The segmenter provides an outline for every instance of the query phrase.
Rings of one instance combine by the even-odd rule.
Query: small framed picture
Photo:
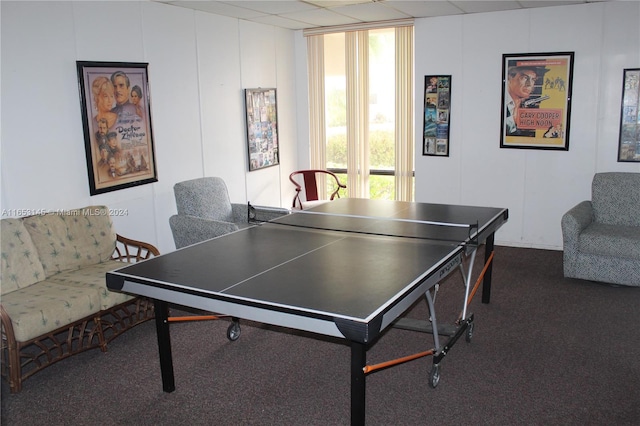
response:
[[[94,195],[158,181],[153,142],[147,68],[147,63],[96,62],[78,61],[77,66],[84,137],[90,194]]]
[[[426,75],[425,80],[423,125],[423,155],[428,156],[449,156],[450,113],[451,103],[451,75]]]
[[[272,166],[279,165],[279,151],[277,119],[276,88],[266,89],[259,88],[257,89],[245,89],[245,98],[249,171],[252,171]]]
[[[623,80],[621,110],[619,142],[618,162],[640,162],[640,67],[633,69],[625,69],[623,75]]]
[[[569,135],[573,66],[574,52],[563,52],[561,53],[538,53],[504,54],[502,60],[502,109],[500,143],[500,148],[517,148],[569,150]]]

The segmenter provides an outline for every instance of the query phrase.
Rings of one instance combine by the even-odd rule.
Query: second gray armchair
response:
[[[592,182],[592,191],[591,200],[584,200],[565,213],[561,220],[561,225],[563,236],[563,244],[564,276],[568,277],[620,285],[640,286],[640,173],[622,172],[595,173]]]

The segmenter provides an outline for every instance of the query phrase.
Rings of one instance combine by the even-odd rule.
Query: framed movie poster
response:
[[[502,60],[502,108],[500,146],[504,148],[519,148],[569,150],[569,136],[572,82],[574,52],[555,53],[504,54]]]
[[[247,134],[249,167],[249,171],[251,171],[272,166],[279,164],[279,157],[277,121],[276,89],[259,89],[245,89],[245,99]]]
[[[93,62],[77,61],[77,69],[85,143],[85,148],[90,190],[90,194],[94,195],[158,181],[157,174],[152,133],[147,67],[148,63]]]
[[[618,162],[640,162],[640,68],[634,69],[625,69],[623,75],[623,81],[620,126]]]
[[[423,126],[423,155],[442,156],[449,156],[450,113],[451,91],[451,75],[426,75],[425,80],[424,105]]]

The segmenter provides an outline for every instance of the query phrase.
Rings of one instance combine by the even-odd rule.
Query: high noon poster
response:
[[[500,143],[501,148],[527,148],[568,150],[573,62],[574,52],[515,54],[503,54],[502,77],[503,82],[502,101],[501,134]]]

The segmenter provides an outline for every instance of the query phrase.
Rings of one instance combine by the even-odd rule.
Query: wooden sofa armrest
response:
[[[101,327],[105,342],[108,343],[119,335],[136,325],[141,323],[154,317],[153,302],[145,297],[138,296],[132,299],[107,309],[100,312],[99,326]],[[151,257],[160,255],[159,250],[152,244],[123,237],[122,235],[116,234],[116,247],[111,259],[127,263],[134,263],[148,259]]]
[[[9,346],[12,346],[9,350],[15,350],[15,336],[11,319],[9,315],[6,311],[3,305],[0,302],[0,319],[3,329],[2,335],[6,337],[6,341]]]
[[[23,381],[39,371],[61,360],[86,350],[100,347],[102,351],[106,351],[106,344],[125,331],[154,317],[153,303],[142,297],[135,297],[107,309],[99,311],[68,324],[63,324],[58,328],[24,342],[16,341],[15,332],[12,321],[4,306],[0,303],[0,319],[2,344],[0,350],[0,374],[9,381],[10,392],[16,393],[21,391]],[[116,246],[111,259],[129,263],[141,261],[160,254],[159,250],[151,244],[130,239],[116,234]]]
[[[19,352],[11,319],[0,302],[0,318],[2,330],[2,352],[0,353],[1,363],[1,375],[6,378],[9,383],[11,393],[20,392],[22,383]]]
[[[157,256],[161,253],[154,245],[144,242],[130,239],[117,234],[116,247],[111,259],[129,263],[133,263],[150,258],[152,256]]]

